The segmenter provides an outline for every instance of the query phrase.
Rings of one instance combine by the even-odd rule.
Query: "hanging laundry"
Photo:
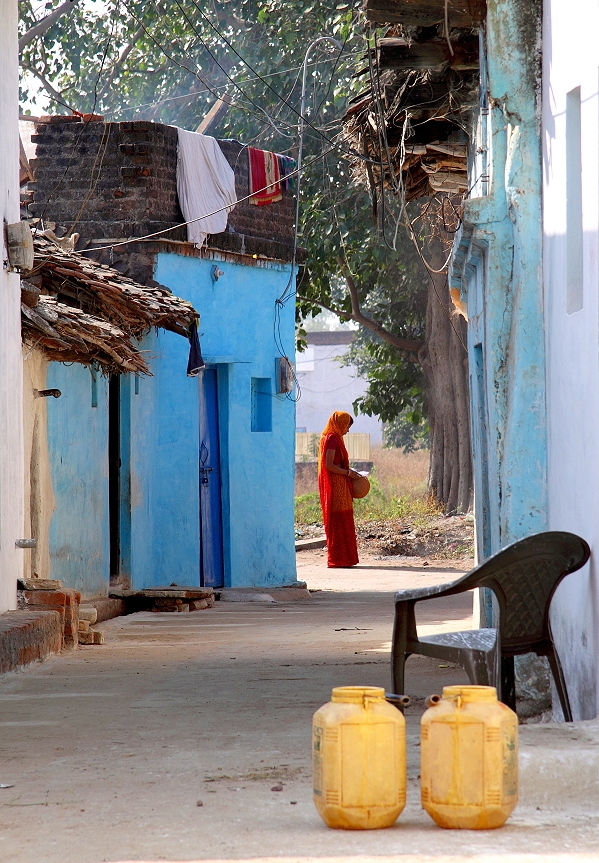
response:
[[[205,368],[205,363],[202,356],[198,333],[198,321],[196,318],[189,327],[188,331],[188,335],[190,343],[190,350],[188,362],[187,373],[188,378],[197,376],[199,372]]]
[[[177,188],[180,205],[185,221],[192,223],[187,225],[187,240],[200,248],[209,234],[217,234],[226,230],[228,214],[234,207],[237,200],[235,188],[235,175],[215,138],[178,128]]]
[[[271,152],[248,147],[250,205],[263,206],[281,200],[282,196],[280,183],[279,162],[276,154]]]
[[[279,172],[281,189],[288,191],[295,188],[295,175],[291,176],[287,176],[291,173],[296,170],[297,165],[296,160],[288,156],[280,154],[276,154],[279,166]]]

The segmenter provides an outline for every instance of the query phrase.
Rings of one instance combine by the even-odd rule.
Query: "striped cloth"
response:
[[[282,199],[278,158],[275,153],[248,147],[250,205],[263,206]]]

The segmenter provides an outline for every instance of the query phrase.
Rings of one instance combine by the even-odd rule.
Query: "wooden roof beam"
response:
[[[474,38],[464,39],[452,43],[454,55],[450,54],[449,48],[445,40],[438,40],[431,42],[406,44],[400,39],[382,38],[379,42],[379,63],[381,70],[389,68],[403,70],[434,68],[449,62],[450,67],[457,70],[473,70],[479,67],[478,37]]]
[[[380,24],[388,24],[399,23],[409,27],[414,26],[430,26],[444,21],[445,11],[445,0],[364,0],[364,9],[368,20]],[[486,0],[449,0],[448,7],[448,20],[451,28],[475,28],[481,26],[486,16]]]

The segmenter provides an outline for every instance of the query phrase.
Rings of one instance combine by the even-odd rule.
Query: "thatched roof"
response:
[[[479,38],[476,28],[484,16],[484,0],[448,3],[449,33],[445,34],[445,2],[440,0],[366,0],[365,8],[368,20],[391,24],[355,76],[367,76],[368,83],[364,90],[351,101],[344,120],[345,137],[353,148],[378,163],[368,169],[356,160],[356,172],[369,181],[372,189],[380,183],[382,169],[386,186],[400,192],[408,201],[442,192],[453,195],[466,192],[468,185],[467,147],[473,116],[479,101]]]
[[[161,327],[185,336],[192,321],[199,317],[191,304],[175,296],[165,287],[154,282],[144,287],[106,265],[101,265],[41,235],[34,236],[34,266],[31,272],[22,274],[22,332],[24,341],[39,348],[52,360],[68,362],[95,363],[105,372],[135,372],[139,374],[151,374],[139,349],[138,340],[153,327]]]

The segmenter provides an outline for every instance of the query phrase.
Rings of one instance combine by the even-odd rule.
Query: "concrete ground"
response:
[[[550,770],[541,784],[528,780],[521,804],[503,829],[487,832],[440,830],[419,807],[418,724],[424,697],[447,683],[466,682],[462,670],[420,657],[409,659],[407,688],[415,703],[408,710],[408,805],[392,829],[351,833],[327,829],[315,811],[311,800],[310,733],[312,712],[329,699],[332,686],[343,684],[389,685],[389,656],[394,588],[453,579],[459,574],[450,564],[440,568],[369,559],[352,571],[327,571],[323,552],[301,552],[298,573],[314,591],[309,599],[288,603],[220,602],[213,609],[189,614],[141,613],[103,623],[106,645],[84,647],[0,679],[0,783],[13,786],[0,789],[0,860],[4,863],[97,863],[103,861],[275,860],[279,863],[318,861],[441,861],[530,862],[599,860],[599,807],[594,803],[595,771],[588,794],[576,796],[576,775],[562,804]],[[470,595],[425,603],[421,624],[429,629],[469,627],[472,600]],[[574,726],[563,726],[570,741],[578,740]],[[587,742],[591,760],[596,756],[592,734]],[[537,736],[530,752],[548,741]],[[569,743],[575,756],[581,746]]]

